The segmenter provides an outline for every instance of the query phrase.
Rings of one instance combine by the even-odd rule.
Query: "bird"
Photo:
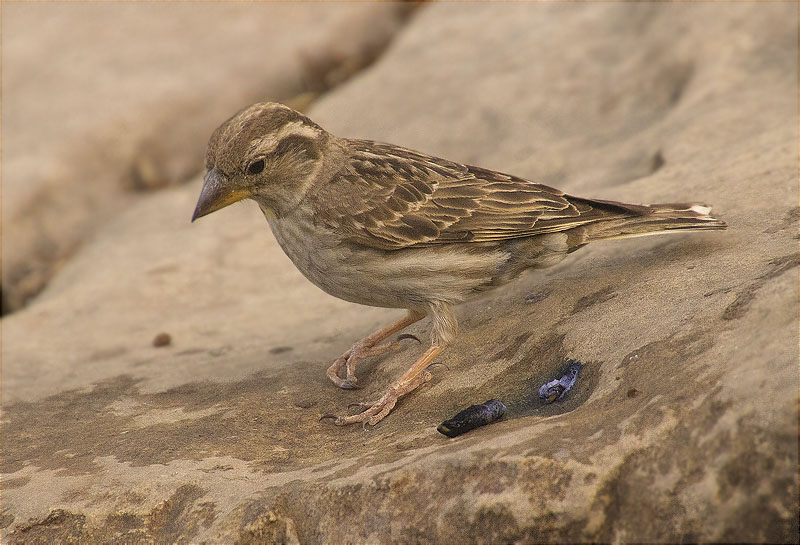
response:
[[[335,136],[298,111],[276,102],[261,102],[246,107],[221,124],[210,137],[205,158],[206,174],[191,222],[245,198],[257,202],[280,247],[305,277],[328,294],[357,304],[407,310],[405,317],[357,341],[326,370],[328,378],[341,389],[359,388],[355,370],[360,359],[400,349],[399,343],[412,335],[400,335],[393,341],[386,340],[424,317],[431,317],[431,338],[424,353],[376,401],[359,403],[356,414],[322,416],[341,426],[357,423],[371,427],[388,415],[400,399],[432,377],[426,368],[455,340],[459,326],[452,307],[510,282],[526,270],[552,266],[590,242],[690,230],[723,230],[727,224],[710,216],[711,208],[700,203],[634,204],[572,196],[557,189],[508,174],[456,162],[386,143]]]

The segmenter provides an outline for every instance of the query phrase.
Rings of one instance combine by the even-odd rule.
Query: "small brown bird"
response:
[[[257,103],[241,111],[222,124],[210,137],[206,158],[207,173],[192,221],[247,197],[258,203],[283,251],[309,280],[334,297],[365,305],[408,309],[408,316],[358,341],[331,365],[326,374],[339,388],[357,388],[356,366],[359,359],[392,351],[401,339],[381,344],[386,339],[429,314],[432,319],[431,346],[375,403],[362,404],[359,414],[334,418],[337,426],[358,422],[373,425],[385,417],[400,398],[430,378],[426,368],[456,336],[457,324],[451,306],[509,282],[526,269],[552,266],[587,243],[680,230],[726,229],[726,224],[709,216],[710,208],[699,204],[641,205],[573,197],[551,187],[506,174],[453,162],[389,144],[335,137],[302,114],[278,103]]]

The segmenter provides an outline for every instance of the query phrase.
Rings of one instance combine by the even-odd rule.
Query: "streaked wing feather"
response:
[[[345,168],[332,180],[313,194],[311,200],[317,218],[352,242],[380,249],[391,250],[409,247],[458,242],[491,242],[565,230],[608,216],[609,209],[599,209],[586,200],[573,198],[556,189],[512,176],[476,167],[463,165],[395,146],[368,141],[351,140],[352,154]],[[617,215],[624,210],[610,211]]]

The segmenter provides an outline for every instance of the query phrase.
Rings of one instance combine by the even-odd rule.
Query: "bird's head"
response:
[[[211,136],[206,153],[206,173],[202,190],[191,221],[248,197],[258,202],[265,212],[278,214],[297,206],[322,166],[324,151],[331,136],[307,117],[282,104],[274,103],[258,103],[244,109],[222,124]]]

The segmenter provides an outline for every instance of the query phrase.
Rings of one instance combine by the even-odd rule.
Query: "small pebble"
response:
[[[156,335],[153,340],[152,343],[154,347],[164,347],[170,345],[172,340],[170,334],[163,332]]]
[[[302,400],[304,401],[299,401],[294,403],[294,406],[300,408],[306,409],[310,408],[315,405],[315,402],[306,400]]]
[[[293,349],[293,347],[289,346],[278,346],[271,348],[269,351],[270,354],[278,354],[290,351],[294,350]]]
[[[485,402],[479,405],[473,405],[455,415],[438,426],[437,431],[451,438],[496,421],[502,418],[506,412],[506,407],[502,402],[493,399]]]
[[[539,397],[549,404],[557,400],[561,400],[566,393],[572,388],[583,365],[580,361],[568,359],[568,366],[564,369],[563,374],[560,378],[553,380],[542,385],[539,389]]]
[[[627,391],[627,397],[630,398],[634,398],[638,396],[639,392],[637,389],[633,388],[632,388]]]

